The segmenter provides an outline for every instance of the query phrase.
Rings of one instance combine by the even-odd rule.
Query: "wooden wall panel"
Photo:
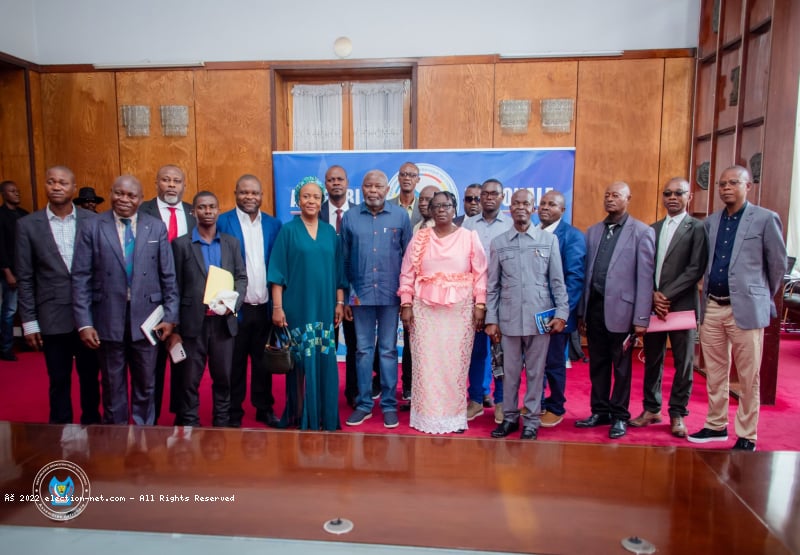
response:
[[[271,154],[269,86],[269,70],[199,71],[195,73],[195,105],[197,137],[197,152],[198,188],[212,190],[218,195],[222,210],[228,210],[235,206],[234,190],[236,179],[246,173],[256,175],[262,183],[264,194],[263,210],[274,214]]]
[[[663,97],[661,123],[661,138],[658,185],[662,188],[670,178],[678,176],[687,178],[691,183],[689,172],[691,141],[692,105],[694,84],[695,60],[691,58],[671,58],[665,60]],[[663,217],[665,213],[662,203],[658,201],[658,218]]]
[[[624,181],[630,185],[632,194],[629,210],[633,216],[647,223],[655,221],[659,202],[659,158],[664,59],[644,59],[640,60],[596,60],[579,62],[576,138],[576,162],[573,224],[582,230],[605,217],[603,206],[603,194],[608,184],[618,180]]]
[[[116,73],[117,121],[121,173],[136,175],[143,185],[145,199],[153,198],[156,193],[155,179],[157,170],[163,165],[174,164],[181,168],[186,176],[186,188],[184,198],[188,203],[197,191],[197,176],[194,99],[194,78],[192,70],[174,70],[170,71],[133,71]],[[187,105],[189,109],[189,124],[187,137],[163,136],[160,113],[160,105]],[[146,137],[128,137],[122,122],[121,109],[122,105],[147,105],[150,109],[150,135]]]
[[[422,149],[431,148],[489,148],[493,147],[494,112],[494,64],[462,64],[450,65],[422,66],[418,68],[418,138],[417,147]]]
[[[25,78],[25,69],[2,69],[0,73],[0,96],[3,100],[0,110],[0,181],[9,180],[15,181],[21,194],[21,206],[29,211],[34,207],[30,170],[30,155],[28,143],[28,129],[26,105]]]
[[[43,112],[42,107],[42,74],[30,70],[29,75],[30,97],[33,143],[33,151],[35,174],[33,178],[36,182],[37,209],[44,207],[47,201],[44,188],[46,167]]]
[[[574,120],[570,132],[554,134],[543,132],[541,125],[541,114],[540,103],[543,98],[565,98],[576,99],[577,93],[578,61],[559,62],[498,63],[495,68],[494,137],[494,148],[548,147],[571,147],[575,145],[575,129]],[[501,100],[531,100],[531,119],[527,134],[510,134],[503,131],[499,123],[499,104]]]
[[[41,91],[42,125],[44,132],[45,168],[57,165],[66,165],[74,172],[79,186],[94,186],[99,195],[107,199],[111,184],[120,172],[114,78],[114,73],[95,72],[91,73],[59,73],[43,74]]]

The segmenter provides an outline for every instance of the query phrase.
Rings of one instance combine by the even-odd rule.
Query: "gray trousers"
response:
[[[526,369],[527,388],[524,399],[524,405],[528,413],[523,416],[522,428],[537,429],[540,424],[541,399],[545,366],[550,339],[550,335],[512,336],[503,335],[501,341],[503,350],[504,364],[503,391],[503,409],[505,421],[517,422],[520,416],[519,401],[519,393],[523,363]]]

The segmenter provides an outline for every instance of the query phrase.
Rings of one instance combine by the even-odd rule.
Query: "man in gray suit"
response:
[[[707,237],[702,222],[688,215],[686,209],[692,197],[687,180],[675,177],[669,180],[662,192],[664,206],[668,216],[652,225],[656,238],[655,278],[653,297],[653,310],[659,318],[665,319],[670,312],[689,311],[697,312],[699,299],[697,285],[705,271],[707,260]],[[686,437],[687,433],[683,418],[689,414],[687,408],[691,393],[696,332],[694,328],[665,332],[647,333],[644,338],[645,368],[644,381],[643,412],[628,423],[635,428],[661,422],[661,408],[662,398],[661,387],[667,338],[670,342],[675,369],[669,401],[670,431],[676,437]]]
[[[47,169],[45,186],[48,202],[47,207],[17,221],[16,267],[19,296],[19,312],[26,342],[31,348],[43,351],[49,379],[49,423],[58,424],[72,423],[71,379],[74,359],[79,379],[81,412],[80,423],[84,425],[100,423],[100,393],[98,364],[96,354],[81,342],[74,325],[71,280],[71,272],[76,233],[96,217],[94,213],[72,205],[76,190],[75,176],[72,171],[62,165]]]
[[[777,314],[773,298],[781,288],[786,268],[786,250],[778,214],[747,202],[747,193],[752,188],[751,176],[745,167],[733,166],[722,172],[718,182],[719,195],[726,207],[704,220],[709,239],[708,265],[703,280],[703,298],[701,302],[700,337],[706,369],[709,408],[704,428],[688,437],[690,442],[699,443],[727,440],[730,358],[732,353],[742,387],[735,422],[735,430],[738,437],[733,450],[755,451],[760,402],[760,369],[763,346],[764,329]]]
[[[225,427],[229,425],[231,398],[231,375],[235,338],[238,330],[237,311],[244,301],[247,284],[247,275],[238,240],[230,235],[217,231],[219,208],[217,197],[208,191],[201,191],[194,197],[193,204],[197,225],[191,233],[175,240],[172,244],[175,261],[176,278],[180,294],[180,326],[169,342],[172,347],[182,336],[187,358],[182,364],[179,374],[183,377],[181,409],[179,415],[181,426],[199,426],[199,387],[207,364],[212,380],[213,410],[213,426]],[[204,303],[204,296],[209,269],[212,265],[230,272],[234,278],[234,289],[238,296],[233,310],[229,308],[220,315]]]
[[[587,428],[610,424],[609,437],[615,440],[625,435],[630,414],[628,409],[630,397],[632,353],[635,337],[645,333],[651,315],[655,250],[653,229],[629,215],[628,210],[631,194],[629,186],[623,182],[615,182],[607,187],[604,197],[604,206],[608,217],[587,229],[587,251],[584,296],[579,307],[578,314],[589,344],[592,416],[575,422],[576,427]]]
[[[100,215],[78,231],[75,249],[81,254],[73,260],[72,282],[74,319],[83,343],[97,352],[102,378],[103,416],[104,424],[127,424],[131,415],[135,424],[154,424],[154,372],[157,349],[145,337],[140,327],[158,306],[163,306],[164,318],[153,330],[163,340],[167,340],[178,320],[179,301],[173,259],[167,238],[167,229],[161,221],[137,211],[142,199],[142,186],[134,176],[124,175],[117,178],[111,188],[111,210]],[[132,389],[130,415],[128,401],[128,377],[125,368],[129,369]]]
[[[420,171],[416,164],[409,162],[405,162],[400,168],[398,174],[398,180],[400,191],[398,195],[386,201],[396,205],[405,209],[409,217],[412,229],[418,222],[422,220],[422,216],[419,210],[419,205],[416,194],[416,188],[420,180]]]
[[[522,439],[536,440],[540,423],[540,409],[545,365],[550,337],[538,330],[536,314],[555,308],[555,313],[550,322],[549,334],[560,333],[564,328],[570,312],[558,241],[555,236],[531,224],[530,218],[534,208],[534,196],[528,189],[520,189],[511,196],[511,211],[514,223],[513,227],[494,238],[490,246],[487,292],[486,333],[495,343],[501,341],[504,355],[503,404],[504,419],[491,434],[495,438],[505,437],[519,428],[520,413],[518,399],[522,366],[526,368],[527,387],[524,403],[527,410],[523,418]]]
[[[167,229],[167,236],[170,243],[175,239],[190,233],[196,224],[196,220],[192,214],[192,205],[182,201],[186,185],[185,173],[176,165],[169,164],[159,168],[155,181],[157,196],[150,200],[142,202],[139,208],[140,212],[162,220]],[[160,416],[166,372],[167,352],[164,343],[159,343],[155,371],[155,424]],[[179,394],[182,387],[182,379],[177,373],[175,368],[171,367],[170,372],[170,411],[179,416],[180,399]]]

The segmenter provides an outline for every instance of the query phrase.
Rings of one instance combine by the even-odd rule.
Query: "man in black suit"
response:
[[[340,236],[342,218],[347,211],[358,206],[347,198],[349,180],[345,169],[337,164],[329,167],[325,175],[325,186],[329,198],[321,205],[320,218],[334,227],[338,236]],[[353,319],[342,319],[342,325],[347,353],[346,358],[346,379],[344,392],[347,403],[351,408],[355,408],[355,400],[358,394],[355,357],[356,353],[356,337]],[[335,336],[337,348],[339,335],[337,330]]]
[[[0,269],[3,273],[0,277],[0,288],[2,292],[2,306],[0,310],[0,360],[16,361],[17,357],[13,352],[13,324],[14,316],[17,310],[17,279],[14,265],[15,259],[15,234],[16,222],[29,213],[20,207],[20,194],[15,181],[3,181],[0,185],[0,193],[3,199],[3,204],[0,208]]]
[[[217,231],[219,208],[217,197],[209,191],[201,191],[195,197],[192,203],[198,226],[190,233],[172,242],[180,300],[180,316],[179,335],[175,334],[169,341],[170,348],[182,339],[187,361],[178,364],[183,381],[181,396],[180,425],[199,426],[199,387],[207,363],[212,380],[213,408],[213,426],[227,426],[230,418],[230,382],[234,343],[238,328],[236,313],[244,300],[247,284],[247,276],[238,241],[234,237]],[[229,271],[234,276],[234,289],[238,297],[217,310],[203,301],[210,265]]]
[[[47,207],[21,219],[17,222],[17,240],[16,261],[20,316],[26,342],[32,348],[43,351],[49,379],[50,423],[59,424],[72,423],[71,378],[74,357],[80,383],[81,425],[100,423],[100,402],[99,369],[96,354],[82,343],[74,326],[72,304],[71,271],[76,233],[96,214],[73,205],[76,188],[75,175],[67,167],[57,166],[47,170],[45,186],[48,202]]]
[[[663,204],[667,211],[667,216],[652,225],[656,238],[656,251],[653,302],[653,310],[659,318],[664,319],[670,312],[692,311],[697,315],[699,298],[697,285],[705,271],[708,253],[707,236],[702,222],[688,215],[686,210],[691,198],[689,184],[684,178],[672,178],[663,189]],[[684,438],[687,433],[683,419],[688,413],[687,408],[691,393],[696,329],[687,329],[667,332],[647,333],[644,337],[645,366],[643,412],[628,423],[635,428],[661,422],[661,386],[666,345],[668,336],[672,348],[675,370],[669,401],[670,429],[673,436]]]
[[[177,165],[164,165],[158,170],[155,182],[157,189],[157,197],[142,203],[138,211],[162,220],[167,228],[167,238],[171,242],[178,237],[186,235],[195,227],[196,221],[192,214],[192,206],[188,203],[182,201],[185,190],[185,174]],[[155,386],[155,418],[157,424],[160,413],[162,403],[167,361],[167,353],[164,343],[159,343],[155,372],[156,379]],[[171,365],[170,378],[170,411],[177,415],[180,404],[178,395],[182,386],[182,381]]]

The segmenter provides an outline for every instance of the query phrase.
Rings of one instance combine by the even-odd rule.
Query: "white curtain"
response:
[[[307,151],[342,150],[342,84],[331,85],[296,85],[292,88],[293,108],[293,150],[300,151]]]
[[[403,149],[403,100],[407,85],[407,81],[387,81],[378,83],[354,83],[352,87],[352,98],[354,149],[359,150]]]

